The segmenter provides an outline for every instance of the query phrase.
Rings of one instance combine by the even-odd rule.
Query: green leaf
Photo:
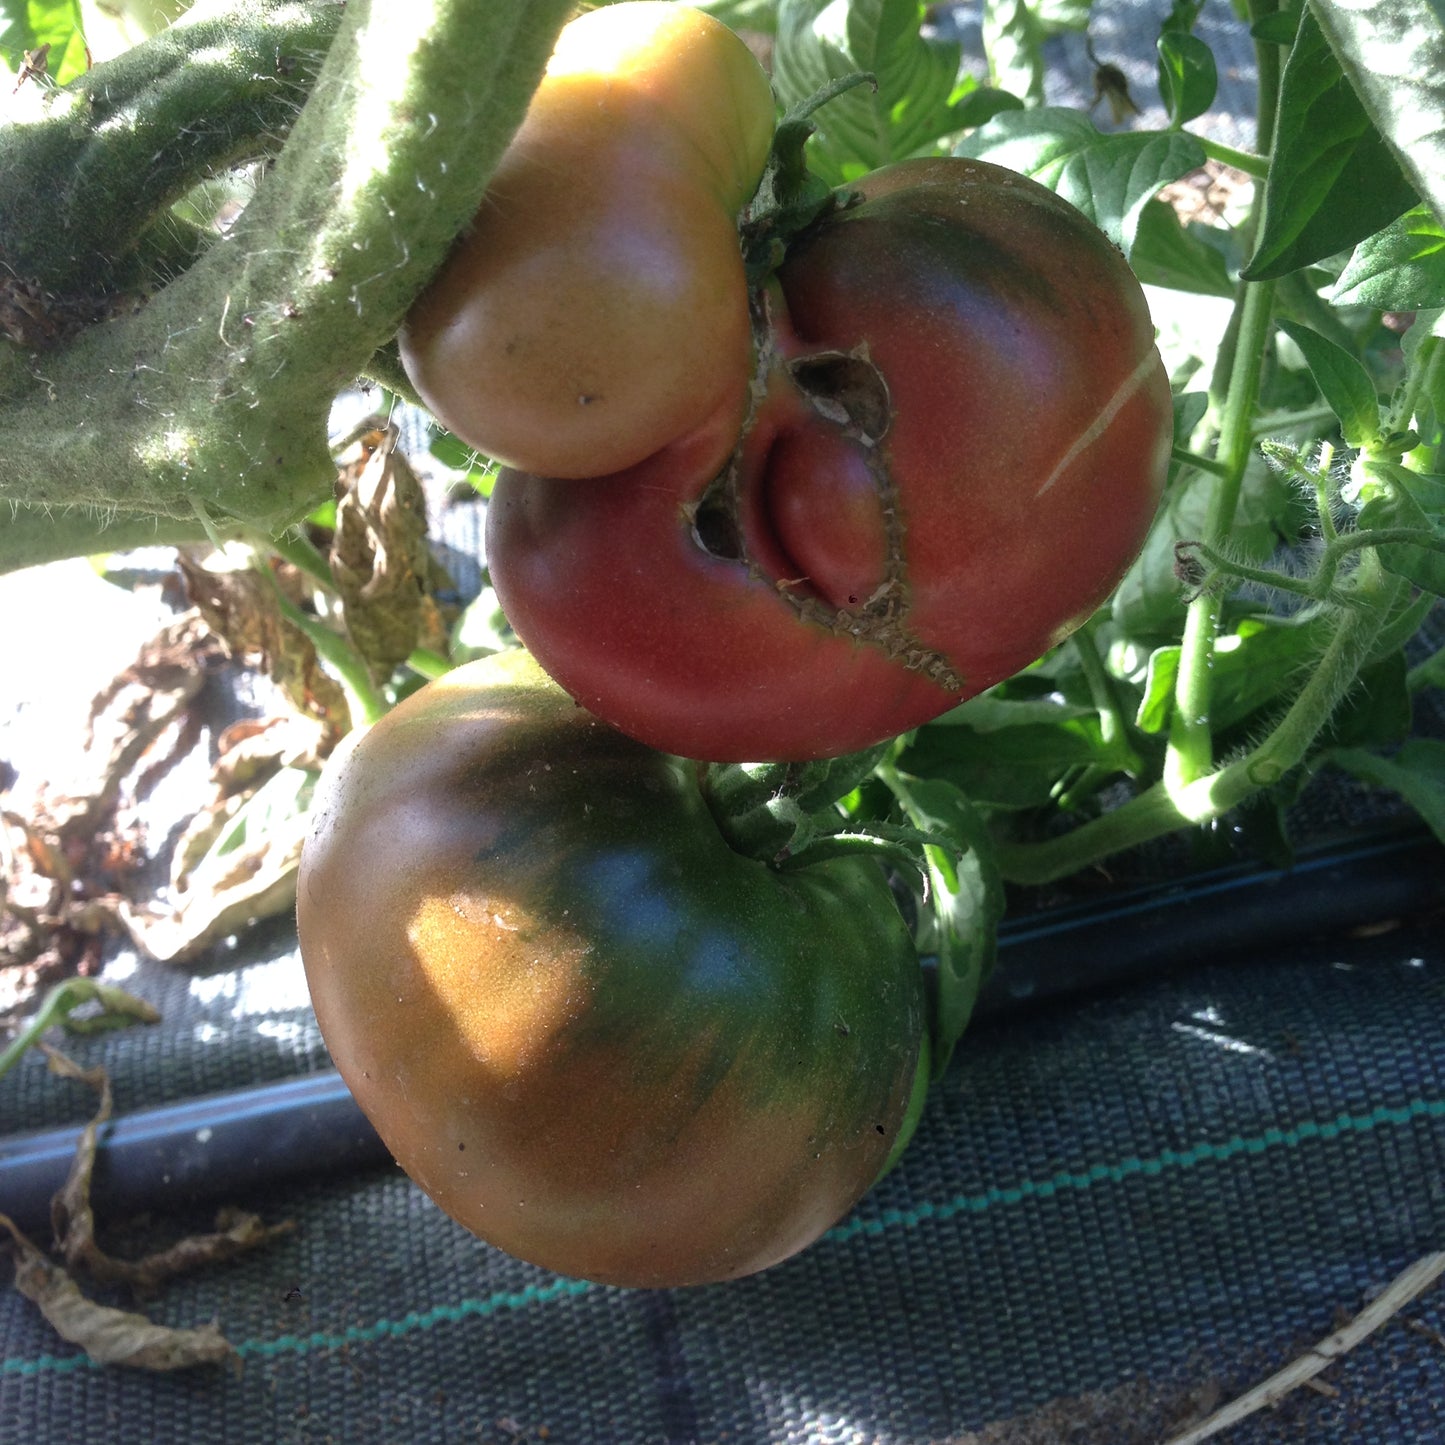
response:
[[[1167,731],[1172,715],[1182,649],[1177,643],[1154,650],[1150,655],[1146,675],[1144,693],[1140,701],[1136,716],[1136,726],[1147,735],[1162,735]]]
[[[1204,114],[1214,102],[1218,84],[1216,64],[1211,48],[1194,34],[1166,30],[1158,39],[1158,86],[1171,125],[1177,127]]]
[[[750,30],[767,34],[775,34],[777,22],[778,0],[691,0],[692,7],[713,15],[735,30]]]
[[[62,85],[84,72],[87,66],[80,0],[4,0],[0,5],[0,52],[11,69],[18,72],[24,63],[25,53],[49,44],[46,66],[48,77]]]
[[[1402,395],[1402,404],[1408,406],[1412,414],[1391,418],[1400,427],[1418,425],[1426,442],[1440,442],[1439,431],[1445,424],[1445,311],[1421,311],[1405,334],[1402,349],[1405,360],[1407,389]]]
[[[1359,243],[1329,297],[1338,306],[1358,305],[1386,311],[1430,309],[1445,306],[1445,227],[1423,206],[1417,206],[1377,233]]]
[[[1004,895],[990,834],[980,814],[958,788],[938,778],[924,779],[888,771],[883,775],[913,828],[949,839],[958,851],[934,845],[924,847],[931,892],[924,912],[932,927],[922,926],[918,940],[920,952],[937,954],[938,986],[932,1026],[932,1077],[941,1078],[956,1043],[968,1024],[981,987],[996,962],[998,924],[1004,912]]]
[[[1402,649],[1396,649],[1383,658],[1362,668],[1354,686],[1315,741],[1315,748],[1322,753],[1334,747],[1388,747],[1402,742],[1411,734],[1412,710],[1406,661]]]
[[[1389,758],[1359,749],[1339,748],[1329,755],[1329,760],[1370,785],[1386,788],[1399,794],[1416,810],[1441,842],[1445,842],[1445,740],[1418,737],[1408,742]]]
[[[1175,543],[1185,540],[1197,540],[1207,535],[1210,510],[1218,479],[1202,472],[1183,472],[1172,481],[1139,557],[1116,589],[1111,605],[1113,619],[1125,636],[1138,640],[1162,643],[1175,640],[1184,622],[1183,588],[1175,570]],[[1251,462],[1244,479],[1230,539],[1231,553],[1244,562],[1263,563],[1278,545],[1278,525],[1288,514],[1293,497],[1289,485],[1260,462]]]
[[[1284,68],[1269,174],[1265,188],[1264,226],[1254,255],[1243,273],[1247,280],[1270,280],[1351,248],[1417,203],[1417,195],[1380,133],[1376,130],[1334,56],[1309,6],[1302,12],[1299,32]]]
[[[1205,155],[1200,141],[1180,132],[1100,133],[1087,116],[1064,108],[1046,107],[1002,113],[958,144],[954,153],[1003,165],[1041,182],[1078,208],[1129,254],[1134,243],[1143,209],[1162,187],[1204,164]]]
[[[1175,210],[1163,200],[1155,199],[1146,202],[1139,212],[1130,263],[1141,282],[1184,292],[1225,297],[1232,296],[1234,290],[1222,252],[1182,225]]]
[[[915,0],[854,0],[847,5],[831,0],[780,0],[772,80],[780,101],[786,110],[813,96],[832,80],[862,71],[875,75],[878,87],[857,86],[822,107],[813,118],[818,128],[809,152],[816,168],[832,185],[908,156],[932,152],[939,141],[1018,101],[985,89],[961,69],[961,45],[922,36],[923,6]]]
[[[1093,0],[987,0],[983,0],[981,30],[991,84],[1022,99],[1031,106],[1043,104],[1045,71],[1042,43],[1052,35],[1086,29]]]
[[[1380,559],[1386,569],[1406,579],[1416,586],[1439,597],[1445,597],[1445,528],[1432,520],[1416,497],[1403,486],[1395,486],[1371,496],[1357,513],[1357,525],[1362,530],[1407,528],[1418,531],[1425,545],[1391,543],[1378,547]]]
[[[1312,0],[1311,7],[1337,58],[1378,132],[1384,137],[1411,184],[1439,221],[1445,224],[1445,5],[1439,0]]]
[[[1097,714],[1091,710],[1081,716],[1078,709],[1060,706],[1058,722],[1022,722],[980,733],[961,725],[921,727],[901,756],[900,765],[915,774],[945,779],[962,789],[977,805],[1006,809],[1026,809],[1048,805],[1067,776],[1092,767],[1108,772],[1121,771],[1134,760],[1126,742],[1106,743]]]
[[[1376,440],[1380,433],[1380,409],[1374,383],[1360,361],[1341,347],[1307,327],[1288,320],[1280,320],[1279,327],[1299,348],[1324,400],[1339,420],[1344,439],[1351,448],[1361,448]]]
[[[1277,11],[1262,17],[1251,25],[1249,32],[1252,38],[1262,43],[1286,46],[1292,45],[1298,26],[1298,8],[1291,8]]]

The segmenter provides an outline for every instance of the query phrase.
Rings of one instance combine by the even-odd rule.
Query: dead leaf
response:
[[[155,1324],[141,1314],[100,1304],[85,1296],[69,1273],[49,1260],[6,1215],[0,1213],[0,1223],[10,1234],[16,1256],[14,1286],[37,1306],[46,1320],[63,1339],[84,1349],[90,1358],[100,1364],[125,1366],[155,1371],[169,1371],[219,1363],[240,1364],[240,1357],[214,1322],[192,1329],[177,1329]]]
[[[183,551],[177,560],[188,595],[208,624],[223,640],[233,655],[265,670],[299,713],[317,718],[326,726],[331,745],[350,728],[349,712],[342,686],[325,671],[310,639],[284,619],[272,585],[250,565],[224,570],[216,557],[208,567]],[[284,587],[286,579],[279,568],[275,579]]]
[[[161,962],[184,962],[255,921],[288,911],[294,906],[297,872],[309,821],[307,812],[315,771],[284,766],[263,785],[238,800],[225,800],[208,815],[196,834],[178,848],[177,897],[172,907],[136,906],[120,899],[117,910],[137,946]]]
[[[337,504],[336,527],[329,560],[348,633],[378,682],[383,680],[417,648],[426,624],[425,604],[431,590],[435,566],[427,541],[426,503],[422,488],[404,455],[396,449],[397,432],[391,427],[380,436],[365,437],[360,445],[372,448],[362,468],[342,471],[343,493]]]

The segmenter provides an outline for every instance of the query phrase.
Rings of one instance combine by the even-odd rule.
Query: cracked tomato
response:
[[[504,471],[491,495],[487,545],[493,583],[513,627],[551,675],[584,706],[655,748],[707,760],[803,760],[855,751],[914,727],[1026,666],[1082,623],[1110,594],[1142,544],[1161,494],[1172,437],[1172,400],[1143,292],[1118,249],[1076,209],[1034,181],[984,162],[952,158],[900,162],[849,186],[851,197],[792,240],[772,282],[756,299],[751,405],[743,424],[722,413],[630,467],[581,485],[534,472]]]

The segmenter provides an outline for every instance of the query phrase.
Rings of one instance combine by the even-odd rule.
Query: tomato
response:
[[[709,760],[810,759],[857,750],[916,726],[1025,667],[1083,622],[1111,592],[1144,541],[1163,484],[1172,436],[1172,402],[1144,296],[1122,256],[1081,213],[1035,182],[987,163],[954,158],[902,162],[857,182],[858,203],[840,207],[794,239],[759,308],[753,407],[740,430],[724,416],[635,465],[581,487],[535,473],[505,472],[492,493],[486,541],[492,579],[513,627],[546,668],[582,705],[655,748]]]
[[[669,1286],[724,1279],[759,1270],[805,1247],[838,1219],[878,1176],[908,1107],[924,1020],[918,957],[879,866],[856,857],[780,871],[730,850],[699,791],[695,765],[647,749],[579,709],[520,651],[468,664],[411,696],[333,758],[318,788],[297,891],[301,950],[318,1021],[337,1067],[403,1168],[454,1219],[511,1254],[563,1274],[622,1285]]]
[[[750,343],[745,279],[735,219],[757,186],[770,146],[775,111],[766,75],[744,43],[727,27],[703,13],[663,0],[636,0],[587,13],[565,27],[523,124],[501,160],[476,221],[413,309],[400,336],[402,361],[419,394],[447,428],[488,456],[553,476],[586,477],[631,465],[723,411],[735,426],[745,408]]]

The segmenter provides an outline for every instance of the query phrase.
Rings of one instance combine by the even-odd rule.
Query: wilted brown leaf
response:
[[[385,679],[418,645],[426,623],[425,610],[435,568],[427,540],[426,504],[422,488],[404,455],[396,449],[397,433],[390,428],[381,435],[364,438],[360,446],[371,448],[364,465],[341,470],[343,492],[337,504],[336,529],[330,556],[331,571],[341,600],[348,634],[378,681]]]
[[[0,1223],[10,1234],[15,1254],[15,1287],[38,1307],[46,1320],[62,1338],[81,1347],[95,1362],[163,1372],[222,1362],[240,1366],[240,1357],[213,1322],[194,1329],[176,1329],[155,1324],[141,1314],[103,1305],[86,1297],[68,1272],[51,1262],[6,1215],[0,1213]]]
[[[178,562],[188,595],[210,627],[223,639],[233,655],[260,666],[273,679],[298,712],[321,719],[334,742],[349,728],[349,712],[342,687],[323,668],[311,641],[283,618],[273,586],[251,566],[228,570],[213,569],[182,553]]]

